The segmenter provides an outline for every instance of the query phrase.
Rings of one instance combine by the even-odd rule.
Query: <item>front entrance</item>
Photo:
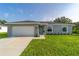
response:
[[[44,26],[45,25],[39,25],[39,34],[42,35],[45,33]]]

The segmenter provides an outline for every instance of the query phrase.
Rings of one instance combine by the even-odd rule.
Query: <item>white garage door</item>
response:
[[[12,29],[12,36],[34,36],[34,26],[13,26]]]

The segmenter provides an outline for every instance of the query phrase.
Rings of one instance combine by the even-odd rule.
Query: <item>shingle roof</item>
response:
[[[25,22],[52,22],[50,21],[33,21],[29,20],[25,20],[23,21],[19,21],[11,22],[9,23],[14,23]]]
[[[29,21],[26,20],[22,21],[10,22],[6,23],[7,24],[13,24],[14,23],[15,24],[20,23],[18,24],[22,23],[26,24],[25,23],[31,24],[32,22],[34,24],[35,23],[40,24],[38,23],[43,23],[54,24],[65,24],[63,23],[55,23],[52,21],[35,21],[27,20]],[[67,23],[70,24],[74,24],[72,23]]]

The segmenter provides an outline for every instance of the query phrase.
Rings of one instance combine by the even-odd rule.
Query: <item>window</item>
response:
[[[65,27],[63,27],[62,30],[63,32],[67,32],[67,28]]]
[[[47,31],[50,32],[52,32],[52,28],[50,27],[48,27]]]

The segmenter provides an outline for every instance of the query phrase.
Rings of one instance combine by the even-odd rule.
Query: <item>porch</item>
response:
[[[46,35],[47,30],[47,26],[45,25],[36,25],[35,28],[35,37],[44,37],[45,33]]]

